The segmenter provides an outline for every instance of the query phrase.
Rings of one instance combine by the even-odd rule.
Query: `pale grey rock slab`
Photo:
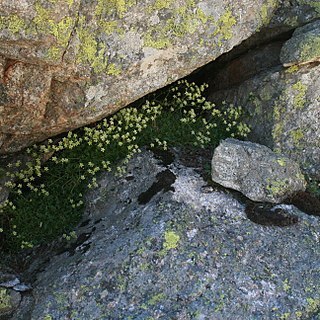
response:
[[[84,242],[71,250],[49,255],[51,259],[36,274],[33,286],[34,307],[29,318],[35,320],[50,316],[54,319],[146,319],[151,317],[159,319],[240,319],[297,319],[316,319],[319,309],[320,253],[319,249],[320,233],[320,222],[318,217],[306,215],[293,206],[285,206],[287,210],[299,216],[299,222],[289,227],[267,227],[256,224],[245,217],[245,205],[231,192],[206,188],[207,184],[196,171],[176,162],[164,166],[148,152],[135,157],[129,164],[127,174],[121,177],[106,173],[99,178],[100,187],[87,195],[87,209],[85,218],[91,221],[76,230],[78,235],[85,234],[89,235]],[[159,183],[159,173],[170,171],[176,178]],[[149,201],[140,203],[142,193]],[[161,175],[165,180],[169,176]]]
[[[306,182],[298,164],[287,157],[280,154],[276,154],[272,150],[265,146],[247,141],[242,141],[234,139],[227,139],[220,142],[219,146],[215,149],[212,161],[212,170],[211,172],[213,181],[220,184],[225,187],[239,191],[251,200],[259,202],[264,202],[279,203],[299,191],[304,191],[306,186]]]

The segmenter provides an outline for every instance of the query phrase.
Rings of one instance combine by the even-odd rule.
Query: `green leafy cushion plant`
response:
[[[198,148],[215,147],[221,139],[228,137],[245,137],[250,129],[241,121],[242,109],[225,105],[218,109],[202,95],[208,85],[197,85],[183,80],[160,92],[152,94],[140,102],[126,108],[94,125],[82,128],[55,140],[49,139],[45,143],[32,146],[26,150],[30,161],[24,164],[19,161],[8,165],[8,176],[13,179],[6,184],[11,188],[11,196],[0,207],[0,246],[10,250],[18,250],[51,240],[62,234],[69,239],[68,235],[81,218],[84,206],[83,196],[87,188],[98,187],[97,176],[101,171],[115,171],[120,174],[124,173],[127,162],[144,146],[158,147],[165,149],[171,146],[192,146]],[[41,160],[45,158],[50,158],[45,163]]]

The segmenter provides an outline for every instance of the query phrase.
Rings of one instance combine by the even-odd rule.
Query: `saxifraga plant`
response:
[[[102,171],[114,170],[120,174],[124,173],[127,162],[144,146],[158,147],[165,149],[171,146],[192,146],[198,148],[215,147],[221,139],[228,137],[245,137],[250,130],[241,120],[242,111],[240,107],[224,106],[220,109],[204,98],[203,93],[208,85],[199,85],[182,80],[163,91],[150,95],[140,103],[123,109],[93,126],[88,126],[67,134],[62,138],[54,140],[50,139],[44,143],[34,145],[26,150],[29,159],[27,163],[18,162],[9,164],[7,175],[10,179],[5,185],[11,189],[10,198],[0,205],[0,246],[10,250],[18,250],[54,239],[59,235],[69,238],[70,231],[81,219],[84,206],[83,196],[87,188],[94,188],[98,186],[97,175]],[[45,158],[50,158],[45,162],[41,161]]]

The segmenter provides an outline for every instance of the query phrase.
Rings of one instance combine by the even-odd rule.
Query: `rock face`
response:
[[[279,2],[275,0],[248,0],[244,2],[224,1],[152,0],[138,1],[98,0],[94,1],[74,0],[63,1],[59,0],[26,0],[22,1],[3,0],[0,4],[0,154],[15,151],[33,142],[98,120],[125,106],[150,92],[162,87],[186,75],[195,69],[213,60],[253,34],[269,21]]]
[[[280,58],[282,64],[287,67],[288,66],[299,64],[305,64],[317,61],[320,62],[320,20],[316,20],[316,21],[305,26],[300,28],[297,28],[293,34],[292,38],[287,41],[282,48]]]
[[[208,188],[206,183],[194,170],[176,162],[164,166],[149,153],[138,156],[130,162],[127,174],[121,178],[106,173],[99,181],[100,187],[87,196],[87,214],[77,231],[78,239],[69,245],[69,249],[55,254],[46,249],[42,255],[34,256],[28,272],[36,274],[32,294],[35,300],[29,317],[17,316],[14,319],[118,319],[232,319],[316,319],[320,306],[318,286],[320,278],[319,269],[320,253],[318,249],[319,229],[319,218],[306,215],[290,205],[277,205],[279,209],[298,216],[298,223],[288,227],[265,227],[252,222],[245,216],[245,206],[231,194]]]
[[[316,45],[319,41],[319,21],[316,21],[296,30],[291,38],[283,43],[279,42],[266,45],[233,60],[226,64],[224,68],[213,74],[209,82],[214,83],[212,92],[210,92],[210,100],[220,105],[222,101],[242,106],[248,112],[247,123],[253,128],[248,137],[249,140],[263,144],[290,157],[299,162],[304,172],[316,179],[320,179],[320,110],[319,106],[320,96],[320,76],[319,53]],[[230,85],[229,87],[219,85],[225,78]],[[282,63],[291,67],[283,68]],[[260,63],[267,56],[265,63]],[[240,77],[243,72],[244,77]]]
[[[239,191],[253,201],[279,203],[299,191],[304,191],[306,184],[298,164],[288,158],[273,152],[267,147],[254,143],[241,141],[234,139],[226,139],[215,149],[212,161],[212,180],[226,187]]]

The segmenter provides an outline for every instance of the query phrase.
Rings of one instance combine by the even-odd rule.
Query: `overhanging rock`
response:
[[[162,87],[182,77],[219,56],[255,33],[268,23],[279,3],[275,0],[220,1],[156,0],[134,1],[99,0],[95,1],[71,0],[67,1],[31,0],[18,1],[5,0],[0,3],[0,154],[16,151],[36,141],[42,140],[48,137],[98,120],[116,111],[150,92]]]

